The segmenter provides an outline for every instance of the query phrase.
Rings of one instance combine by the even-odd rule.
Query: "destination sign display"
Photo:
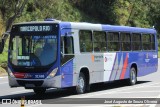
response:
[[[20,32],[44,32],[42,31],[48,32],[52,31],[52,26],[46,25],[34,25],[32,26],[20,26]]]

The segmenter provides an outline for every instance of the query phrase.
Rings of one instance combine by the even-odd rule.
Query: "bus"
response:
[[[80,94],[84,93],[90,90],[90,85],[96,83],[108,82],[118,80],[124,80],[130,85],[134,85],[137,81],[137,77],[144,76],[156,72],[158,67],[158,55],[157,34],[155,28],[144,28],[124,26],[101,24],[96,24],[84,22],[65,22],[57,20],[47,19],[43,21],[37,21],[18,23],[13,25],[10,32],[4,34],[10,36],[9,40],[8,59],[8,77],[10,87],[24,87],[27,89],[32,89],[36,94],[40,94],[45,93],[47,88],[62,88],[75,87],[76,92]]]

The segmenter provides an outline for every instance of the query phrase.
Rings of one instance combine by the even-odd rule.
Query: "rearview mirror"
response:
[[[7,39],[9,35],[9,32],[5,32],[7,33],[2,34],[2,37],[0,37],[0,54],[3,52],[4,46]]]
[[[0,55],[3,51],[4,47],[4,42],[2,38],[0,38]]]

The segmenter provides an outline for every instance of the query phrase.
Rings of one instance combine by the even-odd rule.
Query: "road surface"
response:
[[[31,90],[27,90],[21,87],[19,88],[10,88],[8,84],[8,78],[6,77],[0,77],[0,99],[6,99],[11,98],[13,102],[13,99],[18,100],[20,100],[25,95],[25,99],[35,101],[39,100],[43,103],[47,103],[47,105],[45,104],[28,104],[24,106],[27,107],[53,107],[53,103],[55,107],[82,107],[110,107],[117,106],[117,104],[104,104],[105,100],[104,99],[111,98],[156,98],[160,98],[160,67],[157,72],[146,76],[140,77],[138,79],[137,85],[131,86],[126,85],[124,81],[118,81],[111,83],[99,84],[95,84],[91,86],[91,92],[79,95],[75,95],[77,94],[71,89],[53,89],[47,90],[46,94],[45,94],[41,96],[35,95],[33,91]],[[160,107],[160,105],[152,104],[137,104],[120,104],[120,106],[126,106],[133,107],[131,106],[140,107]],[[0,104],[0,107],[5,107],[3,106],[10,107],[21,107],[20,103],[16,103],[11,105],[9,104]],[[96,99],[97,98],[105,98],[103,99],[102,99],[102,104],[94,104]],[[78,104],[67,104],[72,102],[77,99]],[[92,104],[83,104],[81,103],[86,103],[84,102],[89,102]],[[93,99],[88,99],[91,98]],[[60,104],[55,104],[58,103]]]

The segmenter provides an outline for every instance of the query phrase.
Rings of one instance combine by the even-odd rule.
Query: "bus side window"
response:
[[[136,33],[138,34],[134,33],[132,35],[132,49],[133,51],[137,51],[142,49],[141,42],[141,34]]]
[[[103,52],[107,51],[106,46],[107,46],[106,39],[106,32],[98,31],[94,31],[93,34],[94,48],[94,52]]]
[[[74,51],[73,38],[72,36],[64,36],[62,37],[61,38],[61,65],[62,65],[68,61],[69,60],[73,58],[74,56]]]
[[[151,35],[149,34],[142,34],[142,42],[143,50],[151,50]]]
[[[154,50],[155,50],[155,35],[151,34],[151,49]]]
[[[130,39],[131,41],[130,37],[130,33],[120,33],[121,43],[121,51],[130,51],[131,49],[131,42]]]
[[[87,30],[80,30],[79,33],[80,49],[80,52],[92,52],[93,48],[92,41],[92,32]]]
[[[119,37],[119,33],[117,32],[108,32],[107,35],[107,51],[119,51],[120,50]]]

